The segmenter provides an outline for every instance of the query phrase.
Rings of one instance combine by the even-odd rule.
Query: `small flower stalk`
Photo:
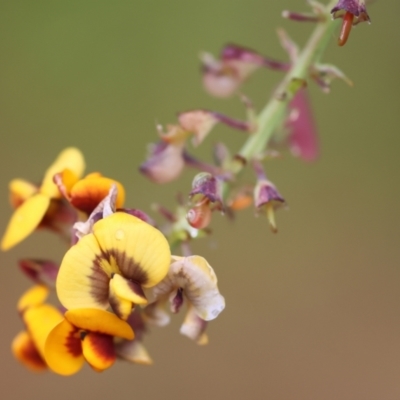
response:
[[[243,46],[235,44],[226,45],[217,59],[207,52],[201,55],[201,77],[204,89],[213,96],[224,100],[237,94],[245,107],[246,118],[228,116],[219,112],[200,108],[185,108],[189,111],[178,113],[176,123],[164,127],[157,124],[158,139],[149,146],[147,157],[138,170],[153,183],[164,185],[177,179],[188,170],[196,172],[190,188],[185,188],[176,196],[177,204],[174,210],[165,207],[163,193],[148,213],[127,203],[124,184],[97,171],[87,173],[83,153],[75,147],[69,147],[62,151],[46,171],[39,185],[20,179],[13,179],[9,185],[11,206],[14,210],[1,240],[1,250],[8,251],[40,229],[47,229],[65,239],[67,248],[58,260],[51,261],[46,258],[23,257],[19,262],[20,270],[32,281],[33,287],[23,294],[16,307],[24,327],[12,342],[11,349],[16,359],[31,371],[47,371],[66,376],[77,374],[86,364],[95,372],[105,371],[121,359],[144,366],[154,363],[145,343],[149,331],[169,324],[172,316],[185,309],[185,316],[179,332],[201,346],[210,342],[205,328],[216,319],[229,303],[220,292],[217,277],[218,266],[212,267],[205,257],[192,253],[193,242],[212,234],[213,213],[217,211],[232,220],[239,213],[253,204],[257,213],[266,216],[272,232],[278,232],[275,213],[278,209],[287,207],[286,201],[264,171],[264,164],[282,162],[288,153],[306,162],[315,161],[321,154],[315,119],[306,90],[312,80],[326,93],[330,92],[333,81],[338,78],[352,86],[352,81],[336,66],[322,61],[324,51],[336,27],[332,19],[343,18],[339,46],[347,42],[352,26],[362,22],[371,22],[363,0],[331,1],[326,5],[313,0],[307,0],[311,13],[284,11],[282,16],[291,21],[312,23],[316,27],[303,49],[282,29],[278,29],[278,40],[287,54],[287,61],[280,61]],[[244,92],[246,83],[254,73],[268,73],[273,71],[283,75],[280,84],[263,89],[263,93],[272,93],[267,104],[259,110]],[[224,142],[213,143],[212,162],[201,160],[191,153],[209,142],[211,134],[222,126],[235,131],[244,141],[240,149],[232,149]],[[249,166],[257,176],[249,182],[242,172]]]

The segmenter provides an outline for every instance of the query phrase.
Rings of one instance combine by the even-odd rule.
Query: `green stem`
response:
[[[250,160],[264,150],[269,140],[273,134],[282,124],[286,116],[286,109],[288,104],[295,94],[295,90],[290,90],[293,81],[298,79],[302,80],[306,79],[310,67],[314,62],[319,60],[321,56],[328,44],[336,25],[330,18],[330,11],[338,1],[330,1],[326,8],[326,19],[318,24],[304,48],[301,52],[296,62],[280,84],[276,92],[278,96],[274,96],[261,112],[257,118],[258,130],[248,139],[239,152],[239,155],[246,160]],[[233,172],[238,173],[242,169],[242,165],[236,164]]]

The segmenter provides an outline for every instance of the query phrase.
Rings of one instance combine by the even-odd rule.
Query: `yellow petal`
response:
[[[81,152],[76,148],[71,147],[67,148],[61,152],[55,161],[47,170],[44,177],[40,190],[41,192],[51,198],[56,198],[60,197],[59,191],[53,180],[54,175],[61,172],[66,169],[68,169],[78,177],[82,176],[85,166],[84,158]]]
[[[47,298],[49,294],[49,290],[46,286],[42,285],[36,285],[28,290],[23,294],[18,302],[17,307],[18,311],[21,312],[30,307],[38,306],[44,303]]]
[[[110,281],[110,294],[109,301],[112,308],[115,313],[122,319],[126,320],[130,315],[135,304],[147,304],[147,300],[141,286],[134,282],[128,280],[124,278],[118,274],[114,274],[112,279]]]
[[[82,354],[81,338],[79,329],[66,320],[64,318],[49,334],[45,346],[45,359],[50,369],[57,374],[68,376],[77,373],[82,367],[85,360]]]
[[[118,212],[97,222],[93,228],[93,232],[105,257],[109,259],[111,265],[116,264],[124,277],[133,281],[144,287],[149,287],[153,286],[162,280],[168,272],[171,255],[169,245],[167,241],[160,231],[141,220],[131,215],[122,212]]]
[[[17,359],[32,371],[39,372],[47,369],[47,365],[37,350],[30,336],[27,331],[22,331],[15,337],[12,343],[12,352],[16,359]]]
[[[26,310],[23,315],[23,319],[34,343],[40,355],[44,358],[44,348],[47,337],[54,327],[62,321],[63,317],[60,311],[54,307],[48,304],[43,304],[36,307],[31,307]]]
[[[122,208],[125,198],[125,191],[123,186],[118,182],[112,179],[101,176],[94,176],[90,175],[90,176],[79,181],[73,186],[70,192],[70,200],[72,205],[76,208],[89,214],[93,211],[96,207],[108,194],[112,185],[117,185],[117,191],[116,208]]]
[[[116,356],[114,348],[113,337],[108,335],[96,333],[97,332],[88,332],[84,337],[82,341],[82,348],[83,354],[87,362],[97,371],[102,371],[112,366],[116,360]]]
[[[109,304],[108,302],[109,294],[109,280],[112,274],[120,271],[117,269],[111,269],[111,266],[104,260],[97,242],[93,234],[88,234],[78,241],[79,242],[68,250],[63,259],[61,264],[56,283],[56,288],[58,297],[63,306],[68,309],[83,308],[92,308],[107,309]]]
[[[114,314],[103,310],[95,309],[82,308],[80,309],[68,310],[65,314],[65,318],[73,325],[82,329],[82,330],[100,333],[123,338],[131,341],[134,337],[134,332],[128,323],[120,319]]]
[[[27,181],[20,179],[14,179],[9,183],[10,199],[11,205],[16,208],[29,198],[33,196],[38,190],[38,187]]]
[[[10,220],[5,233],[2,239],[1,245],[1,249],[5,251],[16,245],[28,236],[37,228],[44,216],[50,204],[50,199],[48,196],[38,193],[24,202],[22,205],[15,210]]]

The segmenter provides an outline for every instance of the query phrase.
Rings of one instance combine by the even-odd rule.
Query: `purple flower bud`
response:
[[[208,202],[212,203],[212,208],[215,209],[222,210],[223,208],[222,189],[223,181],[218,177],[212,175],[206,172],[203,172],[196,175],[193,181],[192,185],[192,189],[189,195],[190,199],[196,205],[202,203],[206,198]]]
[[[19,261],[19,266],[23,273],[26,275],[36,283],[45,285],[51,288],[54,288],[59,268],[57,264],[47,260],[33,259],[23,259]]]

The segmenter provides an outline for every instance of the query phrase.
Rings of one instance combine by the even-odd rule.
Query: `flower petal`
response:
[[[11,205],[16,208],[29,198],[31,197],[38,191],[38,187],[27,181],[20,179],[14,179],[9,183],[10,199]]]
[[[149,365],[153,364],[153,360],[152,360],[143,344],[139,340],[127,341],[124,340],[116,345],[115,349],[118,356],[128,361],[139,364],[144,365]]]
[[[128,318],[131,313],[132,309],[135,304],[147,304],[147,300],[141,286],[136,283],[126,279],[118,274],[114,274],[113,278],[110,281],[110,299],[109,297],[110,304],[114,312],[121,318],[125,320]]]
[[[14,211],[1,242],[1,249],[4,251],[9,249],[23,240],[33,232],[37,228],[44,216],[50,204],[50,198],[43,194],[38,193],[24,202],[23,204]]]
[[[36,285],[25,292],[19,300],[17,306],[18,311],[21,312],[25,311],[27,308],[32,307],[38,306],[44,303],[47,298],[49,294],[49,290],[46,286],[42,285]]]
[[[134,337],[134,332],[128,323],[120,319],[116,315],[106,311],[97,309],[82,308],[80,309],[68,310],[65,314],[65,318],[75,326],[87,331],[95,332],[123,338],[131,341]]]
[[[109,280],[112,274],[120,271],[116,268],[112,269],[108,262],[103,257],[97,241],[93,234],[88,234],[78,241],[79,242],[69,249],[62,260],[56,283],[56,288],[58,297],[63,306],[68,309],[83,308],[93,308],[106,309],[108,306],[109,288]]]
[[[112,366],[116,359],[116,355],[113,342],[113,337],[108,335],[94,332],[89,332],[83,336],[82,343],[82,349],[83,355],[88,363],[97,371],[102,371]]]
[[[31,338],[28,332],[22,331],[15,337],[12,343],[12,351],[14,356],[23,364],[32,371],[39,372],[47,369],[47,365],[37,350],[34,343]]]
[[[165,296],[165,294],[173,292],[177,288],[182,288],[185,295],[194,307],[199,317],[207,321],[215,319],[225,307],[225,302],[224,298],[219,292],[217,285],[217,278],[212,268],[204,258],[199,256],[180,257],[172,256],[173,261],[170,267],[167,277],[152,290],[156,299]]]
[[[74,174],[79,177],[82,175],[85,168],[85,164],[83,156],[81,152],[76,148],[71,147],[67,148],[61,152],[55,161],[47,170],[44,177],[42,184],[40,188],[41,193],[45,194],[51,198],[56,198],[60,197],[60,193],[57,186],[53,181],[54,175],[61,172],[66,169],[68,169]]]
[[[204,345],[208,344],[208,337],[205,331],[207,325],[207,321],[205,321],[199,317],[193,307],[190,307],[187,313],[184,321],[180,329],[180,333],[186,336],[195,341],[200,345]]]
[[[115,203],[115,207],[118,208],[122,207],[125,200],[125,191],[123,186],[118,182],[112,179],[101,176],[91,175],[77,182],[72,188],[70,192],[70,203],[76,208],[89,214],[93,211],[104,198],[107,197],[112,186],[116,185],[118,194]]]
[[[93,232],[98,242],[104,256],[109,260],[111,265],[117,265],[123,276],[145,287],[149,287],[153,286],[163,279],[168,271],[170,259],[170,252],[169,245],[166,239],[160,231],[139,219],[131,215],[122,212],[118,212],[110,216],[101,220],[94,225]]]
[[[31,307],[26,310],[23,315],[23,319],[34,343],[40,355],[45,358],[44,352],[45,344],[47,337],[54,327],[60,323],[63,319],[61,312],[56,308],[48,304],[43,304],[36,307]]]
[[[68,376],[77,373],[82,367],[85,361],[83,356],[79,329],[64,318],[50,333],[45,344],[45,359],[50,369],[57,374]]]

